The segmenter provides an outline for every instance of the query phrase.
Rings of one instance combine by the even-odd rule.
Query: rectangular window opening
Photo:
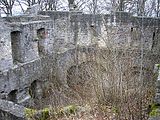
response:
[[[45,46],[44,48],[44,42],[46,41],[44,41],[46,37],[46,35],[45,28],[41,28],[37,30],[38,46],[38,51],[40,56],[43,55],[45,50],[44,51]]]
[[[11,41],[12,53],[13,63],[16,64],[17,62],[21,62],[21,58],[20,49],[21,48],[20,41],[20,33],[21,35],[20,31],[14,31],[12,32],[11,33]]]

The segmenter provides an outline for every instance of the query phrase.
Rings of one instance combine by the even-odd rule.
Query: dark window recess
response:
[[[153,32],[152,40],[156,39],[155,38],[155,32]]]
[[[13,102],[17,103],[17,90],[15,90],[11,91],[8,95],[8,100]]]
[[[155,33],[156,32],[153,32],[152,41],[152,48],[154,48],[156,44]]]
[[[131,32],[133,32],[133,28],[131,26]]]
[[[45,29],[43,28],[41,28],[37,30],[37,37],[40,39],[45,39],[46,35],[45,37]]]
[[[156,48],[158,44],[157,34],[158,36],[159,32],[158,29],[155,33],[155,31],[153,32],[152,41],[152,50],[155,46]]]
[[[32,98],[35,98],[36,97],[36,93],[37,81],[36,80],[32,83],[31,84],[31,85],[29,89],[29,93]]]
[[[39,81],[36,80],[32,82],[30,87],[29,88],[29,93],[32,98],[36,99],[41,97],[41,95],[42,89]]]
[[[21,48],[20,41],[20,33],[21,35],[20,31],[13,31],[15,32],[11,32],[11,43],[12,51],[13,63],[15,64],[17,62],[21,62],[21,56],[20,52]]]
[[[39,29],[37,31],[37,36],[39,41],[38,42],[38,51],[40,56],[43,55],[44,51],[44,48],[43,41],[44,43],[43,39],[44,41],[46,37],[45,34],[45,29],[43,28]]]
[[[4,92],[5,91],[1,91],[0,93],[3,94]]]

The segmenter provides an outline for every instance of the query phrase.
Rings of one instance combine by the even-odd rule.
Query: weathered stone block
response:
[[[0,18],[0,25],[1,23],[0,32],[0,71],[6,70],[12,67],[13,66],[12,53],[11,42],[10,33],[10,29]]]
[[[14,103],[10,101],[2,100],[0,98],[0,116],[1,120],[25,120],[25,107],[15,104]]]

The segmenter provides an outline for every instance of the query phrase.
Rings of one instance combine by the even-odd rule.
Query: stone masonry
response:
[[[33,97],[42,98],[45,87],[48,83],[49,77],[51,74],[57,78],[61,85],[67,88],[71,86],[74,81],[70,78],[74,78],[70,71],[75,70],[75,65],[81,69],[87,65],[91,64],[100,66],[103,78],[105,80],[108,73],[107,69],[109,61],[105,60],[105,56],[110,56],[110,58],[115,57],[110,54],[109,50],[116,51],[118,61],[123,61],[124,69],[126,65],[125,60],[131,59],[133,66],[130,70],[137,71],[141,69],[145,71],[143,75],[143,79],[148,80],[154,79],[151,75],[155,64],[160,63],[160,42],[159,38],[160,28],[160,19],[156,18],[134,17],[128,13],[122,12],[117,12],[114,14],[100,15],[84,14],[81,12],[69,12],[47,11],[42,11],[35,15],[26,15],[14,17],[0,18],[0,25],[1,23],[0,34],[0,99],[8,100],[21,105],[28,106],[34,104]],[[34,86],[34,95],[30,95],[30,89]],[[107,48],[111,46],[111,50]],[[114,66],[110,67],[114,70]],[[127,68],[123,70],[126,71]]]

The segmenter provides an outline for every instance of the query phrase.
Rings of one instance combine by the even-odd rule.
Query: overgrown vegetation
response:
[[[96,54],[97,63],[95,63],[95,60],[91,61],[88,63],[83,63],[76,67],[72,67],[68,73],[68,84],[70,88],[65,91],[63,87],[56,79],[53,75],[50,79],[52,83],[46,91],[44,96],[51,99],[48,99],[48,103],[52,106],[49,110],[49,117],[48,119],[52,120],[57,119],[61,120],[62,119],[80,119],[87,120],[91,117],[94,120],[100,119],[111,120],[115,119],[116,120],[147,120],[149,116],[154,116],[159,114],[156,106],[154,105],[151,106],[152,112],[148,111],[148,106],[152,104],[155,93],[155,81],[157,77],[151,70],[145,68],[135,67],[129,53],[127,56],[123,50],[121,54],[114,51],[103,51],[99,50]],[[82,106],[86,105],[90,106],[81,110],[75,105],[66,106],[66,104],[75,103],[79,103],[78,106]],[[98,63],[102,63],[102,61],[98,61],[102,54],[105,59],[103,62],[108,61],[102,66]],[[67,98],[75,99],[75,102],[71,101]],[[63,101],[67,100],[66,103],[61,102],[61,98]],[[67,107],[58,107],[60,106],[65,106]],[[52,82],[53,78],[55,82]],[[61,91],[60,95],[58,91]],[[139,80],[139,75],[141,77]],[[43,109],[42,112],[43,115]],[[47,114],[48,117],[48,111]]]
[[[153,104],[153,99],[155,95],[155,81],[157,76],[150,67],[144,64],[148,62],[146,55],[151,53],[145,51],[145,49],[143,45],[145,37],[144,36],[144,28],[140,28],[135,30],[132,28],[131,32],[131,36],[132,42],[137,41],[141,44],[137,48],[131,47],[131,42],[127,39],[129,34],[123,36],[126,41],[121,41],[126,44],[120,43],[116,43],[119,44],[115,47],[114,44],[121,38],[122,34],[128,33],[129,29],[125,26],[116,27],[117,32],[113,26],[104,25],[106,30],[103,36],[97,35],[96,38],[94,34],[90,36],[97,41],[100,39],[103,41],[105,48],[99,47],[98,42],[91,43],[91,45],[96,45],[93,47],[84,47],[85,51],[84,60],[78,61],[81,57],[79,54],[79,47],[78,43],[75,43],[75,65],[71,66],[65,74],[67,74],[66,82],[68,86],[63,86],[63,83],[59,82],[58,74],[51,72],[48,78],[50,80],[49,86],[44,91],[44,101],[41,100],[41,103],[37,102],[40,108],[46,107],[48,104],[52,107],[40,110],[26,109],[25,113],[27,118],[35,120],[41,120],[66,119],[86,119],[99,120],[103,119],[108,120],[147,120],[149,116],[155,116],[159,115],[159,111],[157,106]],[[83,106],[87,104],[89,107],[84,107],[84,110],[74,105],[67,106],[65,105],[67,104],[78,103],[80,104],[77,106]],[[137,11],[137,14],[144,15],[144,11]],[[92,27],[92,32],[97,33],[93,25]],[[151,106],[151,111],[148,111],[148,106],[152,105]],[[160,64],[157,64],[157,67],[160,68]],[[117,37],[118,35],[118,39],[113,39]],[[116,33],[116,36],[112,35]],[[65,108],[60,106],[66,106]],[[159,16],[159,13],[156,14]],[[120,47],[118,45],[121,44]]]
[[[56,112],[52,116],[50,119],[60,119],[64,118],[69,119],[89,119],[90,117],[94,120],[100,119],[111,120],[147,120],[149,116],[159,115],[158,109],[153,107],[151,112],[148,111],[148,106],[153,103],[153,99],[155,95],[155,82],[157,78],[157,74],[149,67],[144,65],[148,58],[144,55],[149,53],[145,53],[139,49],[135,49],[130,47],[129,45],[121,46],[121,48],[116,48],[115,49],[109,40],[115,36],[108,36],[108,39],[104,39],[106,44],[106,48],[102,48],[98,47],[98,45],[89,51],[86,47],[86,58],[88,61],[78,64],[80,62],[76,61],[77,64],[68,69],[67,73],[67,79],[68,89],[59,82],[58,77],[53,76],[53,72],[49,77],[51,83],[49,87],[45,92],[46,98],[49,98],[48,102]],[[59,106],[64,106],[71,103],[77,103],[81,106],[88,104],[90,107],[89,111],[85,110],[79,114],[75,106],[71,106],[67,107],[67,112],[63,111],[63,109],[59,109]],[[77,51],[75,56],[77,57],[76,60],[79,60],[80,56],[77,54],[79,48],[76,48]],[[136,63],[137,55],[140,62]],[[110,31],[110,35],[113,31]],[[126,47],[123,50],[122,47]],[[74,113],[76,114],[69,114]],[[156,66],[159,67],[159,65]]]
[[[57,119],[60,118],[67,116],[69,117],[71,115],[75,115],[78,110],[80,110],[80,107],[75,105],[69,105],[65,107],[61,107],[56,109],[49,107],[51,108],[45,108],[41,110],[32,109],[28,108],[25,109],[25,115],[28,120],[49,120],[57,118]]]

